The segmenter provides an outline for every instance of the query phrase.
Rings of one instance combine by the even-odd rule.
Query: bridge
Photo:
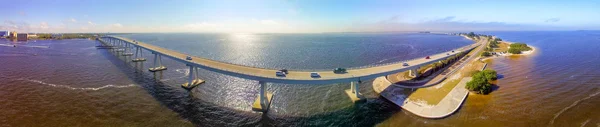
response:
[[[150,51],[154,56],[153,67],[148,70],[152,72],[165,70],[168,68],[162,65],[162,56],[164,56],[188,66],[190,71],[187,83],[182,84],[183,88],[191,89],[205,81],[197,78],[198,72],[198,68],[216,72],[227,75],[258,81],[261,89],[253,106],[253,110],[260,111],[267,111],[271,100],[272,94],[265,91],[265,87],[266,83],[301,84],[322,84],[351,83],[351,88],[345,92],[354,100],[361,98],[358,87],[359,83],[363,80],[368,80],[383,76],[406,71],[410,71],[412,75],[417,76],[416,70],[421,66],[423,66],[440,61],[463,52],[468,52],[483,43],[476,43],[469,45],[450,51],[440,53],[429,56],[429,59],[421,58],[406,61],[380,65],[374,67],[350,69],[343,73],[335,73],[333,71],[315,71],[321,77],[312,77],[310,71],[298,71],[290,70],[286,76],[276,76],[277,69],[271,69],[261,68],[232,64],[189,55],[138,41],[116,36],[103,36],[96,39],[106,45],[102,47],[113,47],[119,52],[125,52],[121,55],[128,56],[135,55],[131,62],[143,62],[147,60],[142,55],[142,49]],[[135,53],[130,52],[135,48]],[[187,60],[188,56],[192,60]],[[405,62],[409,66],[404,66]]]

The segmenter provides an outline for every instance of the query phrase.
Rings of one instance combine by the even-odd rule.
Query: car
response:
[[[428,56],[424,59],[430,59],[430,56]]]
[[[450,55],[448,52],[447,55]]]
[[[190,56],[186,56],[186,60],[192,60],[192,57]]]
[[[276,76],[280,77],[284,77],[287,75],[285,73],[281,71],[277,71],[276,74]]]
[[[289,74],[288,70],[286,69],[280,69],[282,70],[278,70],[284,73],[285,74]]]
[[[452,54],[453,53],[456,51],[452,50]]]
[[[346,73],[346,69],[344,68],[336,68],[332,71],[337,74]]]
[[[311,72],[310,75],[311,77],[316,78],[320,77],[319,73],[315,72]]]
[[[404,61],[403,66],[409,66],[409,64],[405,62]]]

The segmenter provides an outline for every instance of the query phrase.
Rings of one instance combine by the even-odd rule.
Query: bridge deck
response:
[[[411,66],[403,66],[401,62],[399,63],[378,66],[366,68],[354,69],[347,70],[347,73],[341,74],[336,74],[331,71],[318,71],[321,77],[319,78],[312,78],[310,75],[311,72],[305,71],[289,71],[289,74],[284,77],[279,77],[274,74],[279,70],[252,67],[221,62],[193,56],[174,51],[149,44],[138,41],[133,43],[133,40],[121,37],[111,36],[107,37],[118,39],[151,51],[171,58],[171,59],[212,71],[243,78],[261,81],[277,83],[296,84],[329,84],[365,80],[372,79],[377,77],[395,73],[405,71],[439,61],[458,53],[472,49],[480,45],[482,43],[477,43],[456,49],[454,53],[449,51],[433,55],[430,56],[430,59],[421,58],[408,61],[406,62]],[[185,60],[187,56],[191,56],[193,60]],[[450,52],[450,55],[445,54]]]

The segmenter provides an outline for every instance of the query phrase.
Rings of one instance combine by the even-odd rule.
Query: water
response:
[[[151,63],[140,64],[130,63],[127,58],[106,50],[95,49],[96,42],[88,40],[54,40],[20,44],[18,48],[0,45],[0,97],[0,115],[0,125],[31,126],[35,125],[80,126],[98,125],[103,126],[125,125],[136,126],[158,125],[171,126],[289,126],[297,125],[318,126],[373,126],[378,124],[396,126],[565,126],[598,126],[600,114],[594,107],[599,104],[599,67],[595,65],[600,60],[596,49],[600,48],[598,33],[590,32],[490,32],[506,40],[526,42],[539,49],[534,55],[494,59],[491,65],[504,77],[498,81],[499,89],[486,96],[470,95],[461,109],[455,114],[443,119],[423,119],[404,111],[373,93],[369,81],[361,83],[361,91],[369,99],[353,104],[342,90],[350,88],[347,84],[309,85],[285,84],[270,84],[266,87],[275,94],[270,112],[266,114],[252,112],[250,106],[258,91],[257,82],[201,70],[201,79],[207,79],[206,83],[189,92],[178,86],[185,81],[187,71],[185,66],[168,59],[163,59],[169,70],[155,74],[145,71]],[[352,33],[322,34],[184,34],[132,34],[123,36],[193,55],[230,63],[266,68],[283,68],[303,70],[317,70],[341,67],[357,67],[396,62],[426,56],[473,43],[459,36],[424,34],[389,33],[365,34]],[[148,62],[153,60],[146,51]]]

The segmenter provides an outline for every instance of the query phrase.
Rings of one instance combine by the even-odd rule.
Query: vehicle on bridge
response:
[[[289,74],[288,70],[286,69],[280,69],[282,70],[278,70],[284,73],[285,74]]]
[[[405,62],[404,61],[403,66],[409,66],[409,64]]]
[[[347,73],[347,72],[345,68],[337,68],[333,70],[334,73],[339,74]]]
[[[430,59],[430,56],[428,56],[424,59]]]
[[[282,71],[277,71],[276,74],[276,76],[281,77],[285,77],[286,75],[286,73]]]
[[[315,72],[311,72],[310,74],[312,78],[317,78],[321,77],[319,73]]]
[[[186,56],[186,60],[192,60],[192,57],[190,56]]]

